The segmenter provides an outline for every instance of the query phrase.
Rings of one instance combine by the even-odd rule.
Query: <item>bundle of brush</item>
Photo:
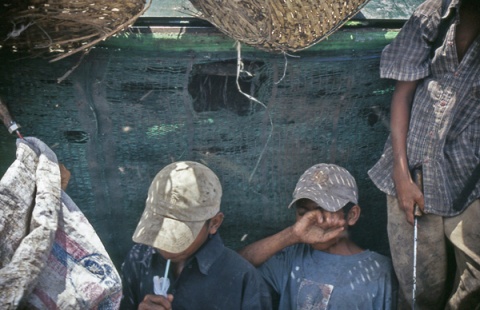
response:
[[[269,52],[295,52],[309,47],[321,41],[334,32],[352,17],[366,4],[369,0],[189,0],[199,12],[198,17],[207,20],[224,33],[238,41]]]
[[[52,0],[5,0],[0,10],[0,45],[4,48],[10,48],[14,51],[25,52],[37,56],[52,58],[51,61],[55,61],[80,51],[85,51],[97,43],[129,27],[149,7],[145,5],[145,0]]]

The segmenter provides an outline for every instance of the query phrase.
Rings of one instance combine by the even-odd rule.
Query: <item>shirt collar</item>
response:
[[[451,0],[449,4],[448,5],[448,9],[447,9],[443,12],[442,19],[444,19],[451,14],[455,14],[450,12],[453,10],[454,10],[457,12],[459,12],[460,4],[460,0]],[[440,0],[443,1],[447,1],[445,0]]]
[[[196,259],[199,269],[202,274],[207,275],[210,268],[223,252],[224,246],[223,242],[221,238],[218,233],[210,236],[201,248],[190,259],[190,263],[193,258]],[[149,247],[146,257],[148,257],[144,263],[149,266],[153,265],[153,260],[160,262],[165,265],[166,261],[154,248]]]
[[[213,264],[220,256],[223,252],[224,246],[223,242],[218,233],[209,236],[209,238],[201,248],[196,252],[195,256],[200,272],[207,275],[210,268]]]

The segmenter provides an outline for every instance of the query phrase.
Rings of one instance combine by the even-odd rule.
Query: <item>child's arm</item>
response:
[[[261,265],[276,253],[289,246],[298,243],[302,243],[311,244],[327,242],[339,236],[344,230],[345,220],[339,217],[326,219],[320,210],[314,210],[308,212],[303,216],[297,220],[295,224],[284,229],[276,234],[253,243],[239,250],[238,253],[255,266]]]
[[[410,114],[413,98],[419,81],[397,81],[391,104],[391,133],[393,153],[393,178],[400,208],[405,212],[407,221],[413,224],[413,212],[414,204],[417,203],[423,212],[424,205],[423,196],[420,190],[413,181],[410,175],[407,154],[407,137],[410,119]]]

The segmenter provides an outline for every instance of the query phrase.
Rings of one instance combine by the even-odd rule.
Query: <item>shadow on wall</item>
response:
[[[67,192],[90,220],[118,268],[132,243],[131,236],[143,210],[149,184],[157,172],[167,164],[179,160],[194,160],[208,165],[220,178],[224,188],[222,208],[227,217],[220,231],[228,246],[238,248],[281,229],[294,220],[293,210],[286,209],[298,177],[311,165],[321,162],[335,163],[349,169],[356,178],[360,189],[361,219],[353,231],[355,240],[361,245],[388,255],[384,198],[368,179],[367,172],[379,156],[388,133],[387,116],[392,83],[378,78],[379,49],[358,52],[348,48],[329,54],[316,53],[300,58],[290,58],[284,75],[284,57],[259,52],[244,56],[245,67],[253,75],[240,77],[239,83],[242,90],[258,99],[264,106],[247,99],[238,92],[236,81],[236,60],[214,53],[161,53],[99,48],[91,51],[76,70],[58,85],[57,80],[75,65],[78,57],[50,64],[40,59],[13,60],[13,55],[6,55],[0,78],[0,92],[11,105],[11,112],[23,128],[23,135],[39,137],[50,146],[72,174]],[[14,138],[2,133],[0,170],[2,174],[13,157]]]

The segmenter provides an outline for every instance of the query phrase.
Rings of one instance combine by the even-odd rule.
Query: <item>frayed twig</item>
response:
[[[61,77],[57,79],[57,83],[59,84],[69,76],[80,64],[87,53],[88,52],[86,52],[82,54],[82,55],[75,66],[74,66],[69,70]]]
[[[17,29],[16,27],[16,23],[12,21],[11,22],[13,25],[13,30],[10,32],[9,32],[7,36],[4,40],[4,42],[11,38],[16,38],[21,35],[22,31],[23,32],[35,22],[29,22],[29,23],[25,25],[23,24],[19,26],[21,27]]]

